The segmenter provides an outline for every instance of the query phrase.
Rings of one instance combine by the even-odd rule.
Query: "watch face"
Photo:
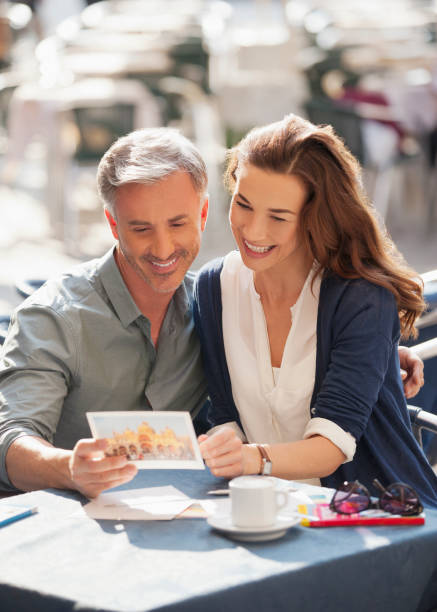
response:
[[[272,469],[272,463],[264,458],[263,459],[263,467],[262,474],[265,475],[271,475]]]

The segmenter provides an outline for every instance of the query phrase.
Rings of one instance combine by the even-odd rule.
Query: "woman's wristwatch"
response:
[[[272,462],[268,453],[267,448],[268,450],[268,445],[262,444],[255,444],[260,454],[261,458],[261,463],[259,472],[259,475],[264,475],[269,476],[272,472]]]

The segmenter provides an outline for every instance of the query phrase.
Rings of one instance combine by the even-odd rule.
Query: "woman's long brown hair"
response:
[[[229,188],[233,190],[239,166],[247,163],[269,172],[298,175],[308,185],[309,195],[300,215],[300,225],[304,240],[313,257],[320,265],[322,270],[330,270],[341,277],[348,279],[362,278],[388,289],[395,297],[399,314],[402,337],[416,336],[415,321],[425,308],[423,297],[423,284],[420,278],[407,264],[386,231],[380,227],[374,207],[369,202],[361,186],[361,170],[359,164],[330,126],[316,126],[304,119],[294,115],[289,115],[279,122],[251,130],[229,153],[225,178]]]

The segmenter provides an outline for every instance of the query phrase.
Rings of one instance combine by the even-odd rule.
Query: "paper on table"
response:
[[[81,511],[89,517],[95,519],[130,520],[170,520],[174,518],[192,504],[192,500],[173,486],[164,486],[104,493],[84,506]]]
[[[180,519],[185,518],[206,518],[215,514],[221,510],[222,506],[222,502],[226,502],[226,504],[229,504],[229,500],[219,500],[199,499],[197,500],[191,500],[191,504],[176,517],[176,518]]]

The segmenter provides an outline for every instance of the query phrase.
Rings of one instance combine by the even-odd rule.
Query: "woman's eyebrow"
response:
[[[284,214],[285,213],[292,215],[296,215],[296,213],[295,212],[288,209],[280,209],[268,208],[269,212]]]
[[[236,195],[236,197],[240,198],[246,202],[246,203],[250,204],[250,201],[242,194],[240,193],[242,192],[238,192]]]
[[[294,215],[298,214],[291,210],[287,209],[273,208],[269,208],[268,211],[277,214],[288,214],[292,215],[296,216]],[[236,197],[241,199],[245,202],[250,205],[251,204],[249,200],[240,192],[237,192]]]

